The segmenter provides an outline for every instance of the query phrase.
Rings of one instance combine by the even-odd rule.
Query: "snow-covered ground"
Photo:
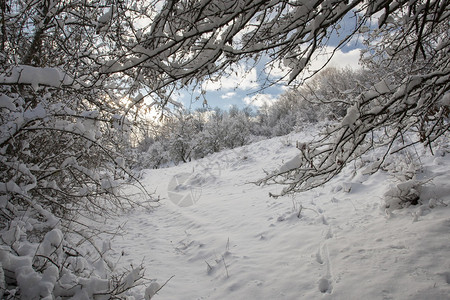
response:
[[[264,176],[263,170],[273,170],[296,155],[295,140],[304,141],[309,139],[306,133],[297,133],[214,154],[206,158],[175,167],[145,171],[144,184],[163,198],[158,208],[152,211],[137,210],[110,221],[110,226],[125,223],[126,234],[115,239],[114,246],[117,255],[123,254],[119,263],[123,267],[144,263],[147,278],[155,278],[160,285],[171,278],[153,299],[370,299],[450,299],[450,206],[450,186],[449,177],[450,155],[421,155],[421,170],[417,175],[419,180],[434,179],[426,182],[421,191],[422,204],[390,212],[385,209],[384,193],[398,183],[391,172],[381,171],[373,175],[363,175],[354,169],[363,162],[352,164],[324,187],[300,194],[273,199],[268,196],[268,192],[281,192],[280,186],[259,187],[252,183]],[[375,151],[367,159],[374,160],[382,153]],[[421,146],[416,149],[421,154]]]

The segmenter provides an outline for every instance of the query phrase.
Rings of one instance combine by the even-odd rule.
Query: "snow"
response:
[[[445,94],[444,95],[440,101],[440,104],[443,106],[450,106],[450,92],[448,92]]]
[[[374,85],[375,90],[381,95],[382,94],[386,94],[391,92],[392,88],[390,87],[388,82],[385,81],[387,80],[382,80]]]
[[[416,179],[403,183],[383,169],[371,176],[367,170],[378,166],[377,160],[382,154],[381,149],[367,155],[360,170],[350,165],[324,187],[293,196],[270,198],[268,192],[279,193],[283,186],[257,186],[252,183],[264,176],[263,170],[288,169],[295,164],[295,158],[299,151],[293,146],[285,145],[285,136],[210,155],[204,159],[169,168],[145,171],[143,183],[163,198],[159,207],[152,211],[136,210],[119,217],[109,219],[109,226],[123,225],[128,233],[112,241],[112,248],[122,268],[141,261],[145,269],[145,277],[155,279],[150,285],[141,287],[144,299],[386,299],[450,299],[450,206],[449,155],[431,156],[421,152],[421,166]],[[385,195],[390,189],[397,188],[400,194],[415,187],[420,180],[421,204],[397,210],[386,207]],[[188,205],[177,205],[170,182],[181,175],[190,186],[178,192],[189,194],[191,201]],[[315,130],[309,129],[302,133],[290,134],[288,139],[307,142]],[[393,160],[390,165],[397,169],[401,164]]]
[[[99,23],[104,24],[110,21],[112,17],[113,9],[113,7],[111,7],[107,12],[99,17],[98,22]]]
[[[24,116],[25,120],[41,119],[45,118],[47,114],[45,109],[42,104],[38,104],[35,108],[28,110],[25,111]]]
[[[4,94],[0,94],[0,109],[3,108],[5,108],[11,111],[13,111],[17,108],[16,107],[14,104],[13,99]]]
[[[153,282],[148,286],[145,291],[145,295],[144,299],[146,300],[150,300],[156,293],[159,290],[160,286],[157,282]]]
[[[282,165],[278,170],[280,173],[289,171],[297,168],[300,167],[301,163],[301,157],[300,155],[296,155],[296,156]]]
[[[359,116],[359,112],[357,108],[358,107],[352,106],[347,111],[347,113],[342,122],[341,121],[342,126],[351,126],[358,120]]]
[[[35,90],[39,89],[40,85],[55,87],[59,87],[62,85],[69,85],[73,83],[73,79],[58,68],[44,67],[40,68],[26,65],[17,65],[19,66],[12,67],[7,76],[3,75],[0,76],[0,84],[9,84],[13,83],[24,84],[30,84]]]
[[[54,253],[56,250],[60,248],[63,238],[63,234],[60,229],[56,229],[50,230],[52,231],[47,232],[42,243],[40,244],[39,253],[46,255],[50,253]]]
[[[125,290],[126,290],[132,287],[134,284],[141,276],[142,269],[140,268],[135,268],[137,269],[133,269],[121,282],[120,286]]]

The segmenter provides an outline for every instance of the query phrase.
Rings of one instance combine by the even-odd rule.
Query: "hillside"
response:
[[[450,299],[450,199],[449,165],[448,141],[432,156],[420,146],[416,147],[421,162],[394,159],[374,175],[363,174],[363,170],[383,154],[380,149],[346,167],[342,173],[322,188],[300,194],[273,199],[268,196],[269,192],[281,191],[279,186],[258,187],[253,182],[265,175],[263,170],[273,170],[296,155],[295,141],[306,141],[312,138],[305,133],[297,133],[286,136],[258,142],[247,146],[214,154],[203,159],[165,169],[146,170],[143,183],[163,198],[158,208],[152,211],[137,210],[109,222],[111,226],[125,223],[126,234],[115,239],[113,248],[121,266],[129,268],[130,264],[142,262],[146,269],[146,277],[155,278],[160,285],[170,278],[167,283],[152,299],[397,299]],[[419,204],[399,210],[386,208],[385,193],[390,189],[395,190],[402,172],[409,172],[408,165],[416,165],[415,180],[421,183]],[[315,133],[315,128],[304,132]]]

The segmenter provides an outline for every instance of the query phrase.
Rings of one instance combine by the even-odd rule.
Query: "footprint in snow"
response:
[[[446,283],[449,284],[450,284],[450,272],[445,272],[440,274],[443,275],[444,278]]]
[[[320,264],[325,266],[326,268],[326,273],[318,282],[318,288],[321,293],[326,293],[330,294],[331,293],[333,289],[332,284],[332,273],[331,268],[332,268],[330,259],[329,254],[328,247],[326,243],[324,243],[318,250],[316,253],[316,261]]]
[[[324,277],[323,277],[319,280],[318,285],[319,291],[322,293],[331,293],[332,291],[332,286],[331,282],[328,278]]]
[[[325,239],[329,239],[333,237],[334,235],[332,230],[331,227],[329,227],[327,232],[325,236]]]
[[[320,249],[319,249],[316,254],[315,257],[316,257],[316,261],[320,264],[322,265],[324,262],[320,252]]]

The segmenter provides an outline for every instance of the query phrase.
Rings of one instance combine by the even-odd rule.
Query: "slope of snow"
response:
[[[345,168],[343,173],[322,188],[301,194],[274,199],[268,197],[268,192],[280,192],[281,186],[260,187],[251,183],[264,176],[263,169],[271,171],[296,156],[295,141],[304,142],[311,138],[303,133],[263,141],[236,149],[214,154],[204,159],[170,168],[146,171],[144,183],[162,197],[161,206],[153,211],[135,211],[111,221],[111,225],[125,223],[127,234],[114,240],[117,257],[123,251],[119,264],[126,267],[143,261],[147,277],[157,279],[159,285],[174,276],[152,299],[408,299],[450,299],[450,207],[444,205],[450,203],[449,156],[423,157],[421,178],[435,178],[426,184],[421,191],[422,204],[391,212],[385,210],[383,195],[395,182],[391,175],[381,171],[373,175],[363,175],[352,166]],[[371,158],[374,162],[381,153],[374,152]]]

